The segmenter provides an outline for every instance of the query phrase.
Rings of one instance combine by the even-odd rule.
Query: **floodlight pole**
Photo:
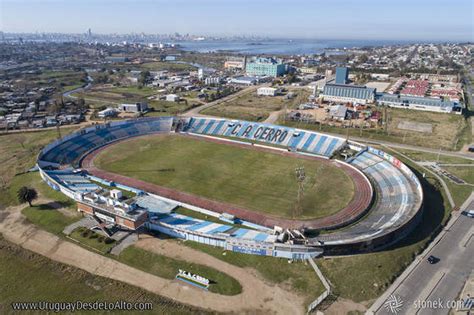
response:
[[[297,201],[293,214],[294,219],[295,218],[300,215],[302,214],[302,208],[301,203],[304,193],[304,182],[306,178],[305,170],[304,167],[298,167],[296,168],[295,169],[296,179],[298,184]]]

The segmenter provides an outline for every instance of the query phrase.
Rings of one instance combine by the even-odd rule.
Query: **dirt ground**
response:
[[[392,83],[388,82],[384,82],[374,81],[370,81],[372,82],[367,82],[365,85],[368,87],[372,88],[376,88],[377,90],[377,92],[382,92],[386,90],[390,85]]]
[[[273,284],[267,282],[252,269],[248,269],[240,268],[222,261],[197,250],[182,245],[179,241],[172,239],[160,239],[150,236],[141,236],[141,239],[134,245],[145,250],[177,259],[202,264],[214,268],[231,276],[236,279],[241,283],[243,292],[246,292],[249,299],[246,303],[257,304],[263,300],[271,299],[273,301],[280,301],[286,303],[303,306],[303,298],[296,295]],[[272,293],[268,296],[264,297],[261,292],[265,292]]]
[[[356,303],[350,300],[341,298],[339,298],[325,310],[324,311],[324,315],[334,315],[347,314],[351,312],[355,312],[365,313],[366,309],[368,308],[364,305],[359,303]]]

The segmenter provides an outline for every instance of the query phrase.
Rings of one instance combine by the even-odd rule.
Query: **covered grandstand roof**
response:
[[[232,238],[245,240],[272,243],[276,241],[276,235],[254,230],[243,228],[237,228],[233,226],[198,219],[197,219],[179,214],[172,213],[163,216],[158,221],[169,226],[169,227],[208,235],[232,237]]]

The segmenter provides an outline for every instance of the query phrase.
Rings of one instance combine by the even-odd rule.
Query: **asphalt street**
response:
[[[420,261],[399,284],[394,284],[395,288],[390,288],[385,296],[385,300],[380,302],[373,311],[377,314],[418,314],[422,315],[435,314],[448,314],[453,302],[457,300],[464,285],[474,267],[474,219],[460,214],[449,227],[445,234],[427,251],[419,257]],[[390,308],[385,302],[396,297],[398,303],[397,312]],[[474,209],[474,196],[468,201],[461,210]],[[435,264],[431,264],[426,260],[431,254],[441,260]]]

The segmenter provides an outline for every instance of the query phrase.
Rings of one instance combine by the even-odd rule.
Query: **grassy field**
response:
[[[211,246],[194,242],[184,242],[185,245],[198,250],[204,252],[230,264],[243,268],[251,268],[256,270],[265,280],[285,287],[289,290],[293,290],[305,297],[308,304],[311,302],[324,291],[324,287],[310,265],[306,262],[294,262],[290,264],[287,259],[278,259],[273,257],[244,254],[229,251],[225,251],[221,248]]]
[[[191,108],[192,104],[192,102],[187,103],[183,101],[179,102],[173,102],[162,100],[154,100],[152,101],[148,101],[149,107],[154,109],[154,112],[148,112],[147,116],[156,114],[156,113],[160,114],[173,115],[181,113]]]
[[[85,73],[81,71],[64,70],[60,71],[55,71],[47,70],[49,71],[44,71],[38,74],[26,74],[22,80],[17,82],[20,84],[33,85],[36,87],[50,86],[54,86],[64,92],[81,86],[85,84]]]
[[[474,185],[474,167],[472,166],[467,167],[457,166],[442,166],[442,168],[446,170],[452,174],[462,179],[466,182]],[[474,187],[471,188],[474,189]]]
[[[153,95],[157,93],[154,89],[148,87],[138,88],[137,86],[117,87],[108,87],[98,86],[93,88],[86,91],[74,94],[75,96],[83,98],[87,100],[97,100],[107,102],[114,102],[118,103],[131,102],[136,102],[145,101],[147,97]]]
[[[156,71],[161,71],[165,70],[173,72],[186,71],[195,71],[198,69],[197,68],[193,66],[188,64],[181,63],[165,62],[158,61],[154,62],[150,62],[139,65],[141,66],[139,67],[145,70]]]
[[[262,121],[266,119],[271,112],[280,110],[286,107],[289,109],[294,108],[300,104],[308,102],[308,97],[311,93],[307,90],[297,89],[299,90],[295,90],[296,96],[292,99],[287,99],[285,95],[272,97],[264,96],[257,96],[256,91],[243,94],[226,102],[223,102],[202,111],[201,114],[230,118],[243,119],[253,121]]]
[[[87,247],[93,248],[102,253],[109,253],[112,248],[116,245],[116,241],[105,237],[101,234],[90,230],[84,227],[78,227],[68,236],[76,240]]]
[[[71,224],[80,219],[80,215],[72,210],[70,217],[64,214],[47,204],[42,204],[35,206],[31,207],[27,207],[22,210],[22,214],[26,217],[28,221],[34,224],[49,232],[57,235],[62,236],[62,232],[65,227]]]
[[[37,155],[41,148],[57,138],[57,134],[56,130],[48,130],[46,131],[42,131],[27,133],[4,134],[0,136],[0,188],[11,181],[15,175],[26,171],[35,165]],[[75,130],[74,128],[62,128],[61,132],[63,136]]]
[[[156,254],[150,252],[133,246],[127,248],[119,255],[118,260],[131,266],[166,279],[174,279],[179,269],[185,270],[192,273],[208,278],[211,282],[209,287],[209,291],[220,294],[227,295],[236,295],[242,292],[241,284],[235,279],[226,274],[209,267],[181,260],[177,260],[172,258]]]
[[[148,116],[157,115],[174,115],[185,111],[192,106],[192,102],[170,102],[163,100],[149,100],[147,97],[158,94],[155,88],[145,87],[139,88],[136,86],[131,86],[109,87],[98,86],[98,87],[90,89],[84,92],[76,93],[75,96],[84,98],[89,105],[93,108],[97,108],[101,106],[109,106],[122,103],[146,102],[153,111],[149,112]]]
[[[438,154],[434,153],[416,151],[412,150],[404,149],[399,149],[397,150],[406,155],[416,161],[425,162],[438,162],[442,164],[474,164],[474,160],[466,159],[460,157],[456,157],[440,154],[438,160]]]
[[[6,134],[0,136],[0,208],[18,204],[16,194],[18,190],[21,186],[30,186],[35,188],[42,194],[53,199],[63,202],[65,206],[69,206],[71,201],[63,195],[51,189],[45,184],[41,180],[38,173],[26,173],[29,169],[35,165],[37,155],[42,147],[53,141],[57,138],[57,132],[53,130],[15,134]],[[65,128],[61,130],[63,136],[75,130],[75,128]],[[69,202],[69,205],[65,204]]]
[[[438,154],[403,149],[399,151],[416,161],[425,162],[438,162],[441,164],[474,164],[473,160],[466,159],[459,157],[453,157],[440,154],[438,159]],[[471,193],[474,187],[467,185],[459,185],[452,182],[445,176],[445,181],[450,191],[456,205],[460,206],[467,198]],[[474,184],[474,167],[468,166],[464,167],[460,166],[440,166],[443,168],[465,180],[468,183]]]
[[[471,142],[471,131],[470,122],[460,115],[436,113],[398,109],[388,109],[388,130],[376,129],[368,129],[364,130],[353,128],[342,128],[333,126],[312,124],[279,120],[279,124],[305,129],[336,133],[342,134],[355,137],[360,137],[369,140],[380,140],[413,145],[431,148],[449,150],[458,150],[466,143]],[[398,124],[402,121],[408,121],[416,123],[430,123],[433,127],[433,133],[423,133],[398,129]]]
[[[141,312],[143,314],[186,314],[205,313],[205,311],[187,306],[120,282],[90,274],[74,267],[55,262],[6,241],[0,236],[0,283],[0,308],[3,314],[8,314],[13,312],[10,305],[12,302],[29,301],[74,302],[78,300],[87,302],[102,301],[115,302],[120,300],[133,303],[138,302],[152,303],[153,311]]]
[[[208,198],[237,205],[281,217],[291,217],[295,206],[298,186],[295,179],[294,171],[295,167],[304,166],[307,174],[304,197],[301,204],[303,211],[301,218],[306,219],[321,217],[337,212],[351,200],[354,193],[353,182],[343,171],[316,160],[306,160],[282,156],[277,154],[239,148],[233,146],[175,136],[154,136],[117,144],[101,152],[96,159],[96,165],[106,170]],[[333,192],[337,188],[338,194]]]

